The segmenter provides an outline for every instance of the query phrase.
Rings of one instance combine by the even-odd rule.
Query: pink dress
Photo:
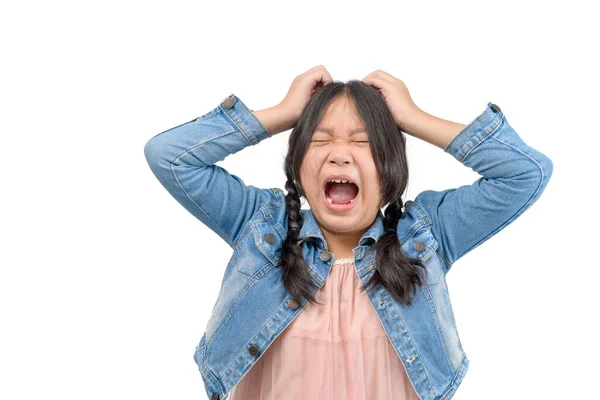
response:
[[[325,285],[315,294],[322,306],[308,303],[302,311],[272,343],[231,392],[231,400],[372,400],[419,400],[401,362],[365,292],[359,292],[362,284],[357,276],[353,258],[342,258],[334,261]]]

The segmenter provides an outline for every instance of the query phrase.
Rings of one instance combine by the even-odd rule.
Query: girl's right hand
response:
[[[286,96],[277,107],[285,114],[290,124],[294,126],[300,117],[304,109],[314,94],[322,87],[334,81],[330,74],[323,65],[319,65],[299,75],[294,79]]]

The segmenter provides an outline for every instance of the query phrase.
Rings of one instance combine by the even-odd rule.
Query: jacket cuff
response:
[[[228,97],[223,100],[219,106],[223,111],[236,125],[248,140],[251,145],[257,145],[259,142],[272,136],[264,126],[247,106],[243,102],[242,100],[232,93]]]
[[[474,119],[449,142],[444,148],[444,152],[450,154],[459,161],[462,162],[472,149],[497,129],[501,122],[503,117],[503,113],[498,106],[488,101],[486,108],[479,116]]]

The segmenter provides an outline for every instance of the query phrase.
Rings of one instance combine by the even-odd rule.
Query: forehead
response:
[[[349,134],[349,135],[362,132],[366,132],[365,126],[353,103],[345,97],[341,97],[334,100],[329,104],[321,119],[315,128],[315,132],[322,132],[330,135],[334,133],[343,134]]]

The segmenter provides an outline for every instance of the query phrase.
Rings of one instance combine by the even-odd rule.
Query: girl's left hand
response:
[[[403,127],[405,127],[411,119],[413,119],[422,112],[413,101],[404,82],[381,70],[376,70],[365,77],[362,81],[374,87],[385,101],[392,114],[397,125],[404,131]]]

